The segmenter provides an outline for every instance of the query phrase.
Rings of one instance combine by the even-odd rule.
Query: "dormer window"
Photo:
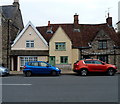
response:
[[[99,40],[98,43],[98,49],[107,49],[107,40]]]
[[[50,29],[49,31],[48,29],[46,33],[49,34],[53,34],[53,31]]]

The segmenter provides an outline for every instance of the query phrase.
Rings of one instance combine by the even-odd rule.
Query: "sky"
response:
[[[46,26],[48,23],[49,20],[51,24],[66,23],[73,23],[74,20],[73,17],[76,12],[79,16],[79,23],[82,24],[98,24],[105,23],[106,21],[107,15],[109,11],[110,15],[113,19],[113,26],[116,27],[116,23],[118,22],[118,3],[120,0],[19,0],[20,6],[21,11],[22,13],[24,24],[25,25],[30,21],[36,26]],[[3,5],[10,5],[12,4],[14,0],[0,0],[0,6]]]

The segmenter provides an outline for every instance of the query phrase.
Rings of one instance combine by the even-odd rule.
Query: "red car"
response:
[[[83,59],[85,60],[76,61],[78,62],[74,63],[74,67],[73,71],[78,73],[82,75],[82,76],[86,76],[89,72],[106,72],[108,76],[109,74],[110,76],[114,75],[116,73],[117,69],[117,67],[113,65],[109,64],[108,64],[97,59]]]

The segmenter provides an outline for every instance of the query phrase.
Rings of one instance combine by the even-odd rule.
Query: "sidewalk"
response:
[[[62,75],[67,74],[74,74],[76,73],[71,70],[69,70],[61,69],[61,74],[64,74]],[[24,73],[21,71],[10,71],[10,74],[15,75],[22,75]],[[115,73],[120,74],[120,70],[117,71],[119,72],[117,72]]]
[[[71,70],[69,70],[61,69],[61,74],[73,74],[76,73]],[[16,75],[20,75],[23,74],[23,71],[10,71],[10,74]]]

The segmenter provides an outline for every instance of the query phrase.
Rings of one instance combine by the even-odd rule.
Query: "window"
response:
[[[27,40],[26,43],[26,48],[34,48],[34,40]]]
[[[107,41],[105,40],[101,40],[99,41],[98,42],[98,49],[106,49],[107,47]]]
[[[84,61],[86,65],[87,64],[92,64],[92,61]]]
[[[108,56],[106,55],[101,55],[96,57],[98,58],[98,59],[104,62],[108,63]]]
[[[45,63],[41,62],[41,66],[43,67],[47,67],[48,65]]]
[[[37,57],[20,57],[21,67],[23,67],[24,66],[26,62],[33,61],[37,61]]]
[[[93,61],[93,64],[102,64],[102,62],[98,61],[94,60],[96,61]]]
[[[87,64],[103,64],[99,61],[95,60],[91,60],[89,61],[84,61],[86,65]]]
[[[68,56],[61,56],[60,59],[60,63],[63,64],[68,64]]]
[[[55,43],[55,49],[61,51],[67,50],[66,49],[66,43],[64,42],[57,43],[59,42]]]
[[[49,34],[53,34],[53,31],[51,30],[47,30],[47,32],[45,33]]]

